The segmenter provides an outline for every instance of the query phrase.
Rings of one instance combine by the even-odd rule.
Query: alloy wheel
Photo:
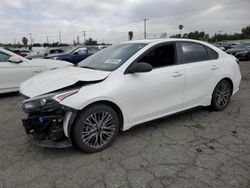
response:
[[[108,143],[114,134],[116,125],[115,124],[114,119],[110,113],[105,111],[100,111],[91,114],[87,117],[82,127],[81,136],[83,142],[87,145],[92,148],[99,148]]]
[[[227,82],[222,82],[217,88],[215,92],[215,102],[218,107],[223,107],[227,105],[230,99],[231,94],[231,90],[230,87]]]

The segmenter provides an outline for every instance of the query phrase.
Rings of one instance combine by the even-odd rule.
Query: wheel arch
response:
[[[107,100],[99,100],[97,101],[91,102],[91,103],[87,105],[83,108],[80,110],[78,111],[82,111],[88,108],[93,105],[100,104],[104,104],[112,108],[117,114],[120,121],[119,129],[122,130],[124,125],[124,114],[119,106],[115,103],[111,101]],[[73,126],[71,126],[70,129],[70,135],[72,131],[71,130]],[[78,112],[76,116],[78,116],[79,113]],[[75,117],[74,122],[75,120],[78,117]],[[75,122],[71,123],[74,124],[74,123]]]
[[[230,84],[232,88],[232,93],[234,89],[234,85],[232,79],[228,77],[224,77],[224,78],[220,80],[217,84],[221,81],[223,80],[227,80]]]
[[[90,104],[84,108],[84,109],[92,105],[99,104],[104,104],[112,108],[117,114],[119,118],[120,122],[119,130],[120,129],[122,129],[124,124],[124,115],[120,107],[115,103],[108,100],[98,100],[100,101],[96,101]]]

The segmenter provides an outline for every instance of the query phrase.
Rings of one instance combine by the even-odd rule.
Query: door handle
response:
[[[43,71],[33,71],[36,73],[41,73]]]
[[[172,77],[179,77],[183,75],[182,73],[177,71],[178,72],[174,72],[172,75]]]
[[[218,69],[217,65],[213,65],[211,68],[211,70],[217,70]]]

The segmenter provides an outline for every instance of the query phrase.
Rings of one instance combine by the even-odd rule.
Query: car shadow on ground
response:
[[[211,112],[210,108],[208,107],[197,107],[192,109],[191,109],[180,112],[167,116],[136,125],[126,131],[120,131],[117,137],[126,140],[127,137],[133,136],[138,134],[142,131],[143,131],[161,128],[163,126],[167,126],[169,127],[174,125],[175,126],[179,126],[169,122],[174,122],[179,120],[183,120],[187,119],[190,120],[192,115],[203,114],[207,114]],[[43,148],[39,149],[40,151],[41,152],[61,154],[66,153],[64,154],[68,155],[68,153],[75,154],[83,154],[92,155],[78,150],[73,145],[72,147],[64,148]],[[116,138],[111,145],[111,147],[116,144]],[[36,147],[40,147],[35,145],[34,145]],[[95,153],[91,154],[94,155]]]
[[[3,98],[12,97],[20,95],[19,94],[19,92],[12,92],[10,93],[4,93],[0,94],[0,99]]]

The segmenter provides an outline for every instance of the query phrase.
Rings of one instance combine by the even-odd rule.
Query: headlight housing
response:
[[[51,59],[56,60],[58,59],[58,57],[54,57]]]
[[[30,99],[26,100],[21,102],[20,105],[24,112],[28,112],[26,113],[33,111],[37,111],[45,107],[45,106],[49,107],[47,106],[52,106],[57,102],[53,100],[53,96],[56,94],[46,94],[48,95],[44,95]]]
[[[76,89],[68,91],[52,93],[44,95],[23,101],[20,104],[20,105],[24,112],[28,113],[31,112],[39,111],[44,110],[48,110],[46,111],[52,110],[58,107],[59,105],[58,101],[59,102],[72,95],[77,93],[78,92],[80,88]]]

